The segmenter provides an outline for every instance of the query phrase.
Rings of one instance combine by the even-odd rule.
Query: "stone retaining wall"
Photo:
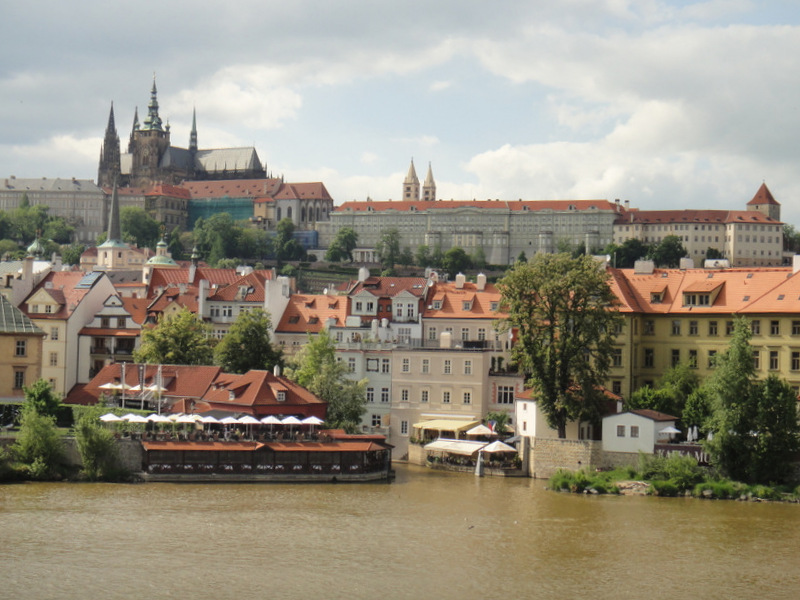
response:
[[[589,440],[576,440],[532,438],[529,459],[529,472],[533,478],[549,478],[559,469],[565,469],[573,471],[585,468],[597,468],[602,466],[602,442]]]

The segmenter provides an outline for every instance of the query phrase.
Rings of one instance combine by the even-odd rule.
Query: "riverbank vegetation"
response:
[[[640,453],[638,467],[622,467],[612,470],[595,472],[584,469],[577,471],[560,470],[548,480],[548,489],[565,492],[595,494],[620,494],[631,489],[649,495],[670,497],[687,496],[704,499],[800,501],[800,486],[751,484],[736,481],[726,478],[714,469],[700,466],[693,457],[675,454],[667,456],[649,455]]]

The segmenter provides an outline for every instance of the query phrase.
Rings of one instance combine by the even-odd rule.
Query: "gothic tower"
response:
[[[757,211],[777,221],[780,221],[781,209],[781,205],[774,198],[764,182],[762,184],[755,195],[747,204],[747,210]]]
[[[118,178],[121,172],[120,141],[115,125],[113,102],[112,103],[103,144],[101,148],[98,172],[98,187],[111,186]]]
[[[418,201],[420,198],[420,183],[415,170],[414,163],[412,158],[408,173],[403,184],[403,200],[407,200]]]
[[[139,129],[132,132],[132,161],[130,186],[137,186],[144,185],[160,180],[159,171],[159,165],[162,157],[170,145],[169,125],[163,126],[158,112],[157,89],[154,77],[151,93],[151,97],[148,107],[148,113]]]
[[[436,185],[433,177],[432,170],[430,162],[429,163],[428,170],[424,184],[422,190],[422,200],[429,201],[436,201]]]

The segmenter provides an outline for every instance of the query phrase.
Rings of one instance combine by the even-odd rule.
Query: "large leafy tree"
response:
[[[170,316],[162,316],[154,328],[143,330],[141,347],[136,351],[134,357],[137,362],[156,364],[197,365],[209,365],[213,363],[213,344],[210,336],[211,328],[197,316],[184,307],[180,312]]]
[[[646,257],[650,249],[649,245],[635,238],[631,238],[619,245],[611,244],[604,249],[604,252],[612,256],[612,265],[618,268],[633,268],[636,261]]]
[[[305,250],[298,240],[294,238],[295,227],[293,221],[289,218],[284,218],[276,225],[276,233],[272,241],[273,250],[276,260],[280,264],[286,261],[301,260],[305,257]]]
[[[160,239],[160,224],[154,219],[141,207],[129,206],[122,208],[120,215],[120,225],[123,236],[125,240],[130,242],[135,241],[138,246],[154,248]]]
[[[352,433],[357,432],[361,418],[366,410],[366,380],[356,381],[348,379],[347,366],[336,360],[334,343],[327,330],[323,329],[317,336],[310,336],[308,342],[295,357],[291,368],[286,371],[292,380],[305,387],[328,403],[326,421],[328,427],[341,428]]]
[[[34,410],[38,413],[45,416],[55,417],[62,405],[60,397],[53,390],[48,382],[43,379],[39,379],[30,386],[23,388],[25,400],[25,406]]]
[[[81,457],[83,475],[91,481],[117,478],[122,473],[119,464],[119,447],[111,430],[104,427],[100,424],[99,417],[107,409],[102,403],[84,411],[75,426],[75,434],[78,450]]]
[[[451,277],[455,277],[458,273],[462,273],[472,267],[472,262],[469,256],[463,248],[456,246],[449,249],[445,254],[443,267]]]
[[[778,483],[789,478],[791,461],[800,443],[796,395],[789,385],[773,376],[759,382],[756,377],[752,348],[749,343],[751,331],[746,319],[737,319],[728,349],[717,358],[715,373],[708,382],[711,410],[709,425],[714,437],[706,443],[714,464],[730,477],[744,482]]]
[[[675,235],[668,235],[662,239],[659,243],[650,248],[648,255],[659,267],[670,268],[675,268],[679,266],[681,257],[682,258],[688,255],[683,245],[680,237]]]
[[[566,254],[538,254],[527,262],[518,262],[498,284],[507,316],[502,325],[514,331],[517,341],[512,350],[512,357],[526,374],[530,374],[530,383],[536,391],[540,404],[550,426],[558,430],[559,437],[565,438],[567,423],[574,420],[599,421],[600,410],[604,397],[602,386],[609,369],[616,326],[621,318],[614,305],[615,299],[609,284],[609,275],[589,256],[573,258]]]
[[[277,364],[281,363],[281,352],[272,344],[270,336],[271,322],[269,314],[258,308],[245,312],[241,312],[229,330],[216,347],[214,352],[216,362],[224,371],[234,373],[245,373],[251,370],[270,370]]]
[[[394,228],[390,228],[382,234],[376,246],[377,255],[382,266],[386,269],[393,269],[399,258],[401,252],[400,243],[400,234],[398,229]]]
[[[335,237],[332,241],[325,255],[325,260],[332,262],[341,262],[345,260],[352,263],[353,259],[352,251],[356,248],[358,237],[357,232],[349,227],[342,227],[337,233]]]

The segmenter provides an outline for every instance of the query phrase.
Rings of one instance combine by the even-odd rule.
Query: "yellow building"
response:
[[[0,294],[0,403],[18,400],[24,396],[23,387],[32,385],[41,375],[42,343],[46,333],[34,324],[27,316],[9,302],[4,296]]]

